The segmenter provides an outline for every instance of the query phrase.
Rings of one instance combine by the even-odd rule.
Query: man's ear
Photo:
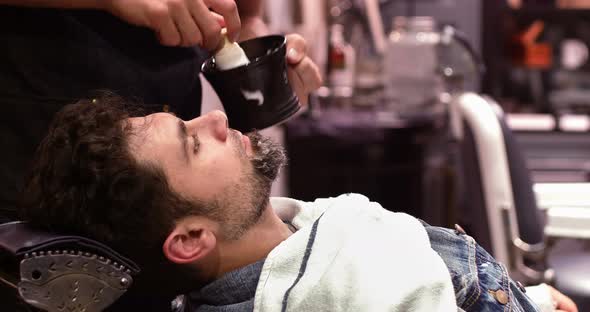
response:
[[[202,259],[212,251],[216,245],[216,237],[211,229],[201,222],[181,222],[176,225],[163,244],[163,252],[167,259],[174,263],[181,264],[190,263]]]

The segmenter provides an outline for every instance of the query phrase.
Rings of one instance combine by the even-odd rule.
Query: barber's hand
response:
[[[286,35],[287,45],[287,53],[288,75],[289,80],[292,87],[296,93],[302,105],[307,107],[308,97],[311,92],[319,88],[322,84],[322,78],[317,66],[307,55],[307,45],[305,40],[302,36],[295,34]]]
[[[556,311],[559,312],[578,312],[577,306],[576,305],[571,299],[560,292],[554,288],[548,285],[548,287],[550,290],[551,296],[556,305]]]
[[[234,0],[105,0],[105,10],[131,24],[152,29],[157,35],[161,43],[168,46],[192,46],[199,45],[211,51],[217,48],[220,43],[221,37],[220,33],[222,26],[227,28],[229,38],[233,40],[237,39],[241,26],[237,6]]]

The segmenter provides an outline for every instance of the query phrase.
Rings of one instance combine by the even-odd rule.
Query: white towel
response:
[[[276,212],[285,221],[291,223],[299,230],[275,248],[266,259],[260,278],[255,296],[254,311],[446,311],[457,311],[453,287],[447,268],[437,253],[432,250],[425,230],[418,220],[408,215],[388,211],[359,194],[348,194],[335,198],[318,200],[309,203],[283,198],[272,198],[271,203]]]

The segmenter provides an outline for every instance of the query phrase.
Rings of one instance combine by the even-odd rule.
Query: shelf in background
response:
[[[564,132],[575,132],[588,133],[590,136],[590,117],[586,115],[563,114],[559,116],[559,122],[557,122],[554,116],[549,114],[506,114],[506,120],[510,128],[515,131],[554,131],[558,130]]]
[[[517,9],[507,9],[507,12],[517,17],[524,18],[538,19],[551,20],[557,20],[570,19],[576,17],[590,17],[590,9],[561,9],[552,7],[534,6]]]

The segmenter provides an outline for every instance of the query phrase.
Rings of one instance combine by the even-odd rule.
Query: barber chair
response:
[[[460,177],[462,177],[463,199],[461,210],[462,222],[469,234],[476,238],[480,244],[492,253],[497,259],[505,264],[513,277],[528,284],[536,284],[542,282],[553,284],[577,303],[580,311],[590,311],[590,270],[586,269],[590,261],[590,253],[579,250],[572,250],[567,253],[561,252],[559,246],[549,247],[544,229],[545,225],[541,211],[538,209],[530,174],[519,146],[505,121],[501,108],[491,99],[471,93],[465,93],[455,97],[451,104],[451,117],[454,132],[460,143],[461,160]]]
[[[2,311],[33,311],[42,310],[52,312],[72,311],[86,312],[103,311],[129,290],[133,282],[133,277],[140,273],[137,265],[101,243],[84,237],[54,234],[34,229],[22,222],[12,222],[0,225],[0,293]]]

